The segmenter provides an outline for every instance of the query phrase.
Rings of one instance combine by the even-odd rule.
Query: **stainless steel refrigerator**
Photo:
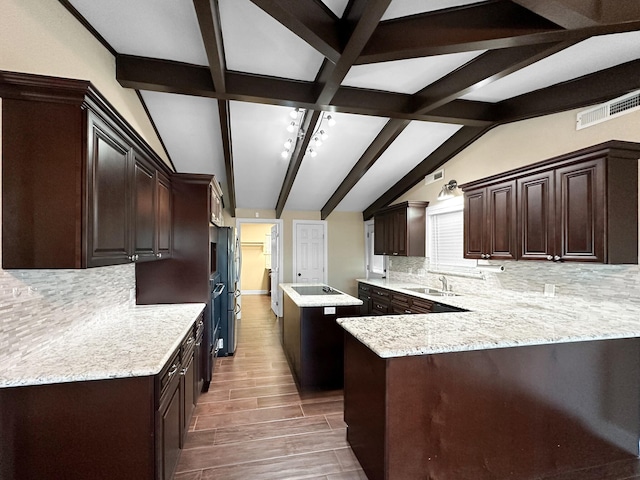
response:
[[[224,293],[221,297],[220,308],[221,319],[220,324],[220,338],[222,342],[218,354],[220,356],[233,355],[236,351],[239,324],[238,320],[239,306],[237,300],[239,294],[238,285],[238,245],[235,228],[230,227],[217,227],[217,270],[220,275],[220,280],[225,286]]]

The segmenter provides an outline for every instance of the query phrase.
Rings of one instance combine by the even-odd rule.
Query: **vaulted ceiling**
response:
[[[496,125],[600,103],[640,88],[640,2],[613,0],[108,0],[60,0],[115,56],[119,84],[138,91],[176,172],[215,174],[223,188],[225,205],[234,216],[236,208],[275,209],[278,218],[284,209],[321,211],[322,219],[334,211],[362,211],[365,218],[405,193],[438,167]],[[328,135],[320,147],[315,143],[322,131]],[[293,143],[284,154],[286,141]],[[296,119],[289,115],[298,107]],[[296,129],[286,131],[292,121]]]

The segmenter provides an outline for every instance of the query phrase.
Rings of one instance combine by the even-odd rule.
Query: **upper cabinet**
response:
[[[165,258],[171,254],[171,196],[170,171],[145,142],[115,111],[88,82],[3,72],[0,76],[0,95],[2,99],[2,136],[3,268],[83,268]]]
[[[214,176],[210,184],[210,190],[209,194],[210,200],[210,222],[220,227],[224,226],[223,210],[222,195],[222,191],[219,184]]]
[[[638,263],[638,159],[640,155],[640,144],[612,141],[462,186],[465,193],[465,257],[470,258],[507,258],[555,261],[586,261],[617,264]],[[496,253],[501,247],[495,242],[493,251],[485,251],[479,239],[493,236],[499,239],[508,224],[514,241],[509,241],[511,257]],[[510,190],[510,195],[503,194],[502,203],[489,191],[505,191]],[[481,226],[492,225],[488,236],[477,233]],[[508,235],[501,240],[506,247]],[[512,223],[505,222],[505,218],[510,218]]]
[[[464,228],[465,232],[465,257],[475,259],[514,259],[516,250],[516,186],[514,180],[471,190],[465,193],[465,220]]]
[[[429,202],[408,201],[381,209],[374,216],[374,254],[379,255],[410,256],[425,256],[426,228],[426,208]]]

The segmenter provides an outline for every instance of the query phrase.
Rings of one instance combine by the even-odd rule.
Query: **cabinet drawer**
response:
[[[403,294],[396,293],[392,293],[391,298],[391,304],[400,308],[402,308],[409,309],[410,305],[410,298],[407,296]]]
[[[433,308],[433,302],[429,301],[430,300],[414,297],[411,300],[411,309],[412,313],[431,313]]]
[[[358,284],[358,289],[359,293],[368,293],[371,291],[371,287],[369,285],[361,283]]]
[[[160,403],[162,403],[162,398],[165,393],[169,390],[169,386],[175,378],[177,379],[181,364],[180,361],[180,352],[179,350],[174,353],[172,358],[165,366],[162,371],[160,375],[159,385],[160,395]]]
[[[389,313],[389,305],[375,301],[373,301],[371,307],[371,313],[375,315],[384,315]]]
[[[376,297],[380,300],[384,302],[389,302],[390,298],[390,291],[382,289],[374,288],[371,291],[372,298],[376,299]]]

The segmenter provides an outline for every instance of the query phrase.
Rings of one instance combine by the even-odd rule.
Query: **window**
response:
[[[464,258],[464,236],[463,197],[458,197],[446,202],[442,205],[427,208],[427,224],[428,254],[430,262],[430,270],[467,270],[475,267],[478,262]]]
[[[374,255],[374,225],[373,221],[365,222],[365,234],[366,246],[365,250],[366,254],[366,271],[369,276],[384,276],[386,273],[386,267],[385,256],[381,255]]]

